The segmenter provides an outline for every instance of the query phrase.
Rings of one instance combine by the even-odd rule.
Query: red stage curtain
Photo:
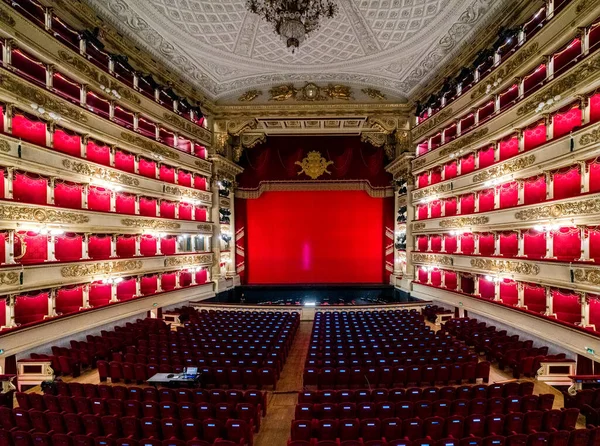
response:
[[[193,207],[191,204],[182,202],[178,204],[179,219],[184,220],[193,220],[192,213]]]
[[[509,232],[505,233],[500,233],[500,254],[509,257],[513,257],[517,256],[518,252],[518,241],[517,234],[513,232]]]
[[[457,176],[457,161],[453,161],[444,165],[444,171],[445,179],[448,180]]]
[[[433,252],[437,253],[441,251],[441,236],[437,235],[432,235],[431,238],[431,248]]]
[[[537,285],[532,285],[525,283],[524,286],[524,304],[528,310],[538,313],[544,313],[546,310],[546,303],[545,288]]]
[[[529,232],[524,232],[524,254],[529,258],[540,258],[545,257],[546,253],[546,236],[545,232],[539,232],[532,230],[527,231]]]
[[[194,175],[194,181],[193,186],[195,189],[202,190],[206,190],[206,186],[207,182],[206,183],[206,178],[198,175]]]
[[[590,251],[590,258],[595,260],[596,262],[600,262],[600,229],[596,228],[589,228],[588,230],[590,241],[589,239]]]
[[[99,142],[96,142],[90,139],[87,145],[87,154],[86,158],[90,161],[92,161],[106,166],[110,166],[110,147]]]
[[[481,233],[479,236],[479,251],[480,255],[485,256],[490,256],[494,255],[494,238],[493,234]]]
[[[20,138],[25,141],[42,146],[46,146],[46,123],[30,115],[19,112],[17,112],[13,115],[12,122],[12,135],[17,138]]]
[[[486,119],[494,113],[495,109],[495,104],[493,99],[483,106],[478,109],[479,116],[479,122],[480,124]]]
[[[421,252],[426,252],[428,247],[428,240],[427,236],[417,236],[417,250]]]
[[[542,64],[531,74],[524,77],[524,89],[525,93],[529,93],[540,86],[541,83],[546,79],[547,73],[546,65]]]
[[[456,215],[457,207],[457,199],[453,197],[454,198],[448,198],[444,200],[443,199],[445,214],[445,216],[452,216]]]
[[[578,228],[561,227],[558,231],[553,231],[553,240],[554,256],[561,260],[568,260],[570,261],[578,259],[580,256],[581,245],[580,238],[580,232]]]
[[[135,171],[135,157],[133,154],[120,150],[116,150],[115,157],[115,168],[124,171],[132,173],[136,172]]]
[[[47,203],[47,179],[38,175],[30,173],[14,172],[13,191],[13,200],[33,204],[46,205]]]
[[[136,293],[136,280],[132,278],[123,281],[117,284],[117,297],[120,301],[124,301],[132,299]]]
[[[264,194],[259,199],[247,200],[248,224],[246,230],[248,241],[247,271],[249,283],[382,283],[384,275],[384,241],[382,235],[384,208],[383,200],[369,197],[366,193],[357,191],[319,191],[315,192],[272,192]]]
[[[493,281],[487,281],[484,277],[480,277],[479,282],[479,288],[480,296],[485,299],[493,300],[495,296],[495,285]]]
[[[88,253],[90,258],[94,260],[104,260],[110,258],[111,252],[111,236],[91,235],[89,238],[88,249]]]
[[[177,237],[175,236],[166,236],[161,239],[161,250],[164,256],[165,255],[174,255],[176,250]]]
[[[173,183],[175,182],[175,168],[169,166],[161,165],[159,171],[159,179],[166,182]]]
[[[451,271],[444,271],[445,285],[447,289],[452,290],[456,290],[457,284],[457,276],[455,272]]]
[[[140,157],[139,164],[139,174],[146,177],[154,179],[156,178],[156,162]]]
[[[580,194],[581,186],[581,178],[579,166],[571,166],[554,172],[553,176],[554,184],[554,199],[561,199],[574,197]]]
[[[139,205],[140,215],[145,216],[156,217],[156,199],[148,198],[144,197],[140,197],[139,201]]]
[[[160,214],[162,218],[169,218],[174,219],[175,217],[175,203],[170,201],[162,200],[160,203]]]
[[[582,113],[578,105],[573,105],[553,115],[553,120],[554,138],[559,138],[570,133],[574,129],[582,125]]]
[[[459,197],[461,206],[461,210],[460,215],[462,215],[474,213],[475,207],[475,201],[474,194],[469,194],[467,195],[463,195]]]
[[[169,291],[174,289],[175,287],[176,275],[175,273],[166,273],[162,275],[162,280],[161,284],[164,291]]]
[[[473,254],[474,250],[475,242],[473,234],[469,233],[468,234],[464,234],[460,235],[461,239],[461,250],[462,254],[469,255]]]
[[[142,295],[149,295],[154,294],[156,293],[157,285],[157,276],[144,276],[141,280],[141,285],[140,290]]]
[[[100,282],[96,282],[91,284],[89,292],[89,302],[90,306],[94,307],[98,307],[103,306],[108,304],[111,298],[111,284],[104,284]]]
[[[15,234],[15,249],[14,247],[15,256],[20,256],[25,251],[25,255],[18,261],[24,264],[41,263],[45,262],[47,258],[47,246],[48,240],[47,235],[40,234],[32,231],[17,231],[18,237]],[[26,248],[22,245],[21,240],[25,243]]]
[[[417,205],[416,214],[417,212],[417,220],[421,220],[429,218],[428,217],[428,206],[425,204],[420,204],[422,205]]]
[[[430,184],[436,184],[440,182],[441,182],[441,168],[434,168],[431,172],[431,179]]]
[[[89,186],[88,193],[88,209],[94,211],[99,211],[110,212],[110,204],[111,190],[95,186]]]
[[[500,190],[500,201],[499,199],[500,208],[507,208],[517,206],[518,202],[518,182],[510,182],[498,186]]]
[[[590,298],[589,303],[590,310],[589,311],[589,320],[590,324],[594,325],[597,332],[600,331],[600,296],[594,295],[593,297],[588,294]]]
[[[135,257],[135,236],[130,236],[124,235],[122,236],[118,236],[116,244],[116,251],[119,258],[131,257]]]
[[[439,288],[441,285],[441,271],[438,269],[434,269],[436,270],[431,271],[431,285],[432,285]]]
[[[57,291],[56,296],[56,312],[64,314],[74,313],[78,312],[83,305],[83,288],[79,285],[72,288],[61,288]]]
[[[455,253],[457,248],[457,237],[452,235],[447,234],[443,237],[445,237],[445,251],[448,253]]]
[[[526,205],[540,203],[546,200],[546,188],[547,186],[545,177],[544,175],[536,177],[524,179],[524,204]]]
[[[424,268],[420,267],[419,269],[418,267],[418,280],[420,283],[427,284],[428,280],[428,273]]]
[[[512,136],[503,139],[499,144],[500,158],[501,161],[505,160],[518,154],[519,145],[519,141],[518,136]]]
[[[76,261],[81,260],[82,254],[82,236],[74,233],[66,233],[61,235],[55,236],[55,256],[58,261]]]
[[[504,279],[500,284],[500,297],[502,302],[507,305],[516,306],[518,303],[518,296],[517,283],[508,279]]]
[[[417,185],[420,188],[425,187],[429,185],[429,176],[428,172],[423,172],[418,176]]]
[[[590,121],[593,123],[600,121],[600,93],[597,93],[591,97],[590,98]]]
[[[78,184],[65,182],[56,180],[54,190],[55,205],[59,207],[71,208],[72,209],[81,209],[82,205],[82,186]]]
[[[80,157],[81,153],[81,139],[79,135],[73,132],[60,128],[56,128],[53,137],[53,148],[58,151],[77,157]]]
[[[194,274],[196,274],[196,280],[197,284],[203,284],[207,282],[208,278],[208,274],[207,270],[204,268]]]
[[[479,207],[479,212],[484,212],[494,210],[494,189],[479,191],[478,197]]]
[[[494,164],[494,146],[490,146],[490,147],[478,150],[478,154],[479,164],[479,168],[482,169],[491,165]]]
[[[559,320],[571,323],[577,323],[581,321],[581,308],[579,302],[579,297],[567,290],[552,290],[553,302],[553,310]]]
[[[140,252],[142,256],[152,256],[156,255],[157,247],[157,239],[150,235],[142,235],[140,243]]]
[[[195,207],[194,210],[194,220],[197,221],[207,221],[207,212],[206,208],[202,207]]]
[[[192,174],[188,172],[179,169],[178,174],[178,184],[182,186],[191,187],[192,185]]]
[[[27,295],[17,296],[15,302],[14,314],[16,324],[25,324],[43,320],[48,313],[48,292],[42,292],[31,296]]]
[[[545,122],[543,120],[527,128],[524,132],[524,145],[525,151],[531,150],[536,148],[545,143],[547,135]]]
[[[595,193],[600,192],[600,158],[593,159],[595,160],[588,161],[587,166],[589,173],[589,189],[590,193]]]
[[[430,203],[431,211],[431,218],[437,218],[441,217],[441,214],[442,204],[441,200],[435,200]]]
[[[460,159],[461,167],[461,175],[464,175],[469,173],[473,171],[475,166],[475,154],[472,153],[465,156]]]
[[[118,192],[116,195],[116,204],[115,208],[117,213],[135,215],[135,195],[125,194],[127,193]]]

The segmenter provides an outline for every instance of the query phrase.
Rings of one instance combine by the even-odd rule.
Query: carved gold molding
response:
[[[451,219],[445,219],[439,222],[439,226],[443,228],[462,227],[469,226],[473,226],[486,224],[489,222],[489,218],[485,216],[479,216],[475,217],[463,217]]]
[[[505,175],[513,173],[526,168],[534,164],[535,160],[535,155],[531,155],[511,161],[502,164],[485,170],[473,176],[473,182],[485,181],[501,177]]]
[[[589,145],[600,141],[600,127],[599,127],[588,133],[585,133],[580,137],[579,144],[583,146]]]
[[[446,184],[441,184],[426,188],[422,190],[419,190],[413,193],[413,200],[417,200],[433,195],[440,193],[447,192],[453,189],[451,183],[444,183]]]
[[[0,286],[10,286],[19,285],[20,283],[20,272],[12,271],[10,272],[0,272]]]
[[[315,180],[324,174],[331,174],[330,170],[327,170],[330,165],[334,164],[333,161],[328,160],[324,158],[320,152],[316,151],[310,151],[302,161],[297,161],[294,163],[302,168],[297,174],[299,175],[304,174]]]
[[[62,277],[81,277],[93,275],[102,275],[127,272],[141,269],[143,265],[142,261],[138,260],[126,260],[124,261],[106,262],[90,264],[81,264],[62,267],[61,272]]]
[[[555,218],[570,216],[574,216],[596,214],[600,212],[600,198],[591,198],[593,199],[581,200],[564,203],[555,204],[543,206],[538,206],[515,213],[515,218],[524,221],[540,219]]]
[[[235,177],[239,174],[243,172],[244,169],[230,160],[222,156],[218,155],[214,155],[210,157],[210,161],[213,163],[215,175],[221,177],[225,177],[231,180],[231,181],[235,181]]]
[[[417,139],[437,126],[448,119],[453,116],[453,112],[452,108],[448,108],[441,111],[432,117],[427,120],[422,124],[418,126],[412,130],[413,140]]]
[[[0,220],[15,221],[26,221],[44,223],[58,223],[81,224],[89,222],[89,217],[80,213],[70,212],[58,210],[35,207],[29,207],[17,205],[0,205]]]
[[[208,224],[200,224],[202,225],[197,225],[197,229],[202,232],[207,233],[212,233],[213,229],[212,225]]]
[[[451,256],[440,255],[434,254],[421,254],[413,253],[412,258],[413,262],[418,263],[426,263],[443,265],[448,266],[453,266],[453,260]]]
[[[412,224],[412,228],[415,232],[416,231],[422,230],[426,228],[426,223],[421,222],[417,222]]]
[[[16,24],[15,19],[8,12],[1,8],[0,9],[0,22],[1,22],[13,28]]]
[[[241,134],[241,143],[243,147],[248,148],[253,148],[258,145],[266,142],[267,136],[263,133],[258,134]]]
[[[379,90],[377,89],[369,88],[365,88],[361,90],[362,93],[372,98],[372,99],[376,99],[382,101],[387,99],[386,95]]]
[[[170,194],[180,197],[184,197],[189,198],[195,200],[199,200],[209,202],[211,202],[212,198],[211,194],[199,191],[181,188],[176,186],[164,185],[164,192]]]
[[[577,282],[591,284],[596,286],[600,286],[600,269],[586,269],[578,268],[573,270],[573,277],[576,283]]]
[[[392,197],[394,194],[393,188],[389,187],[383,188],[373,188],[368,181],[312,181],[311,180],[294,182],[286,181],[277,181],[261,182],[258,188],[254,189],[236,189],[235,194],[236,197],[246,199],[255,199],[260,197],[264,192],[275,191],[305,191],[326,190],[349,191],[364,191],[374,198]]]
[[[472,267],[498,273],[511,273],[534,276],[538,275],[540,271],[540,267],[538,265],[530,263],[500,260],[482,259],[471,259],[470,263]]]
[[[0,140],[0,152],[8,153],[12,150],[11,149],[9,142],[5,140]]]
[[[412,166],[415,170],[420,168],[427,164],[427,160],[425,157],[421,157],[421,158],[413,160],[412,162]]]
[[[138,179],[131,176],[98,166],[94,166],[81,162],[77,162],[67,159],[63,159],[62,163],[64,167],[76,173],[87,176],[93,177],[99,179],[131,186],[139,186],[140,183]]]
[[[136,135],[133,135],[127,132],[121,132],[121,138],[130,144],[138,146],[150,152],[163,157],[175,160],[180,159],[179,154],[160,145],[147,140],[146,139]]]
[[[182,226],[178,223],[167,221],[162,221],[158,219],[122,219],[121,222],[124,226],[133,227],[143,229],[166,230],[174,230],[178,229]]]
[[[254,89],[255,90],[251,90],[247,91],[238,97],[238,101],[241,102],[251,102],[259,96],[263,94],[262,90],[258,90]]]
[[[257,120],[253,118],[251,119],[232,120],[227,122],[227,132],[232,135],[239,135],[243,132],[247,130],[253,130],[257,128],[258,124]]]
[[[467,134],[467,136],[449,144],[444,148],[440,152],[440,157],[446,156],[457,150],[461,149],[482,139],[488,134],[489,128],[486,127]]]
[[[211,140],[211,133],[207,130],[185,119],[180,117],[173,113],[165,112],[163,115],[163,119],[174,126],[178,127],[195,136],[202,140],[206,144],[210,144]]]
[[[213,263],[213,254],[203,254],[201,255],[196,255],[182,256],[170,257],[165,260],[165,267],[173,267],[191,265],[197,265],[201,264],[210,265]]]
[[[362,132],[361,135],[361,142],[365,142],[379,148],[384,146],[386,142],[387,136],[385,133],[379,132]]]

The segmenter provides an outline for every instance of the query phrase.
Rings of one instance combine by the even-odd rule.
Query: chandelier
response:
[[[247,0],[247,7],[251,12],[259,15],[269,23],[273,25],[276,33],[280,36],[287,47],[292,49],[292,54],[296,50],[311,32],[317,30],[321,24],[319,22],[322,17],[332,18],[338,13],[338,6],[331,0]]]

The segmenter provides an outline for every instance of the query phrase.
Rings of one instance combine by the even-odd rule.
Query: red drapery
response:
[[[553,304],[553,310],[559,320],[571,323],[579,323],[581,320],[581,308],[579,302],[579,296],[566,290],[552,290]]]
[[[142,256],[152,256],[156,255],[157,247],[157,239],[150,235],[142,235],[140,242],[140,252]]]
[[[130,300],[135,296],[136,292],[136,281],[133,277],[122,281],[117,286],[117,298],[122,301]]]
[[[47,179],[34,174],[28,173],[14,172],[13,191],[13,200],[29,203],[43,205],[47,205]]]
[[[46,123],[29,115],[18,112],[13,115],[12,122],[12,135],[17,138],[20,138],[25,141],[42,146],[46,146]]]
[[[436,184],[440,182],[441,182],[441,175],[442,171],[441,168],[434,168],[431,172],[431,179],[430,184]]]
[[[161,217],[174,219],[175,217],[175,203],[170,201],[162,200],[160,203],[160,213]]]
[[[587,162],[587,166],[589,173],[589,189],[590,193],[600,192],[600,158],[595,159]]]
[[[417,205],[417,218],[418,220],[422,220],[428,218],[428,206],[425,204],[420,204],[422,205]]]
[[[20,259],[20,263],[26,264],[37,263],[44,263],[47,259],[48,239],[46,235],[31,231],[17,231],[15,238],[15,256],[19,256],[25,253],[25,255]]]
[[[579,166],[572,166],[553,172],[554,190],[554,199],[562,199],[576,196],[580,194],[581,186],[581,178]]]
[[[73,156],[80,157],[81,153],[81,140],[80,136],[73,132],[68,131],[60,128],[56,128],[54,132],[53,141],[53,148],[56,150]]]
[[[135,195],[128,194],[120,192],[116,194],[116,204],[115,208],[117,213],[135,215]]]
[[[194,154],[199,157],[203,159],[206,159],[207,155],[207,151],[205,147],[198,144],[194,143]]]
[[[428,281],[428,273],[425,269],[421,267],[422,268],[418,268],[418,281],[424,284],[426,284]]]
[[[518,238],[516,233],[512,232],[506,233],[500,233],[500,254],[504,256],[511,257],[516,257],[518,253]]]
[[[439,200],[435,200],[430,203],[431,211],[431,218],[437,218],[441,217],[442,202]]]
[[[558,138],[568,134],[574,129],[582,125],[582,113],[578,104],[571,106],[567,109],[553,115],[553,120],[554,138]]]
[[[159,171],[159,179],[166,182],[173,183],[175,182],[175,170],[174,168],[169,166],[161,165]]]
[[[418,176],[417,185],[420,188],[425,187],[429,185],[429,176],[428,172],[423,172]]]
[[[197,284],[203,284],[207,282],[208,278],[208,271],[204,268],[199,271],[196,272],[196,280]]]
[[[500,197],[499,203],[501,208],[507,208],[517,206],[518,202],[518,182],[510,182],[498,186],[499,190]]]
[[[55,205],[61,207],[76,209],[81,209],[82,205],[82,186],[78,184],[60,181],[55,181],[54,193]]]
[[[0,168],[0,198],[5,198],[5,190],[4,183],[5,173],[6,173],[4,169]]]
[[[88,240],[88,253],[90,258],[94,260],[104,260],[110,258],[111,252],[111,236],[91,235]]]
[[[444,245],[446,253],[455,253],[457,248],[457,237],[453,235],[446,234],[444,237],[445,241],[444,240],[445,247]]]
[[[590,258],[595,260],[596,262],[600,262],[600,229],[596,228],[588,228],[589,239],[590,253]]]
[[[581,243],[580,240],[580,232],[578,228],[561,227],[560,229],[552,232],[553,238],[553,248],[554,256],[561,260],[577,260],[580,256]]]
[[[479,168],[482,169],[491,165],[494,164],[494,146],[491,146],[486,148],[478,150]]]
[[[589,102],[590,100],[590,121],[594,123],[600,121],[600,93],[598,93],[589,98]]]
[[[428,240],[427,236],[417,236],[417,250],[421,252],[423,252],[427,251],[428,245]]]
[[[61,288],[57,291],[56,296],[56,311],[59,313],[66,314],[78,312],[83,305],[83,289],[80,285],[72,288]]]
[[[191,285],[191,279],[192,275],[193,274],[188,271],[184,271],[180,272],[180,286],[185,287],[187,287]]]
[[[194,212],[195,215],[194,220],[197,221],[207,221],[207,212],[206,208],[202,207],[195,207]]]
[[[111,298],[111,284],[104,284],[100,282],[95,282],[90,285],[89,296],[89,302],[90,306],[95,307],[103,306],[108,304]]]
[[[154,179],[156,178],[156,162],[140,157],[139,164],[139,174],[146,177]]]
[[[457,276],[455,272],[451,271],[444,271],[444,275],[445,283],[446,288],[450,290],[456,290],[457,284]]]
[[[475,166],[475,154],[472,153],[465,156],[460,159],[461,167],[461,175],[464,175],[469,173],[473,171]]]
[[[436,287],[440,287],[441,285],[441,271],[438,269],[433,269],[435,270],[431,271],[431,285],[432,285]]]
[[[191,187],[192,185],[192,174],[188,172],[179,169],[178,174],[178,184],[182,186]]]
[[[532,285],[525,283],[524,286],[524,304],[528,310],[538,313],[544,313],[546,310],[546,295],[545,288],[537,285]]]
[[[504,279],[500,284],[500,297],[502,302],[507,305],[516,306],[518,303],[518,298],[517,283],[508,279]]]
[[[162,275],[162,283],[161,283],[163,291],[169,291],[174,289],[175,287],[176,277],[176,273],[166,273]]]
[[[524,184],[524,204],[526,205],[540,203],[546,200],[546,188],[547,186],[545,177],[544,175],[536,177],[530,178],[523,180]]]
[[[140,215],[145,216],[156,217],[156,212],[157,204],[156,199],[148,198],[144,197],[140,197],[139,201],[139,205]]]
[[[490,256],[494,255],[495,246],[494,235],[487,233],[481,233],[479,236],[479,251],[480,255],[485,256]]]
[[[437,253],[441,251],[441,240],[442,240],[441,236],[437,235],[432,235],[431,238],[431,251]]]
[[[15,322],[18,324],[25,324],[43,320],[48,313],[48,292],[43,292],[32,296],[24,295],[16,297],[14,310]]]
[[[110,212],[110,206],[111,190],[100,187],[94,186],[89,186],[88,193],[88,210]]]
[[[193,208],[192,204],[182,202],[178,204],[178,211],[179,219],[184,220],[193,220],[192,214]]]
[[[456,215],[457,207],[457,199],[453,197],[454,198],[449,198],[443,201],[444,203],[445,216],[452,216]]]
[[[174,255],[176,250],[177,237],[175,236],[166,236],[161,239],[161,252],[165,255]]]
[[[115,157],[115,168],[128,172],[133,173],[135,172],[135,156],[127,152],[120,150],[116,150]]]
[[[464,234],[460,235],[461,239],[461,250],[462,254],[468,255],[473,254],[474,250],[475,242],[473,234],[469,233],[468,234]]]
[[[444,175],[446,180],[453,178],[457,176],[457,161],[452,161],[452,162],[445,164],[443,168],[444,168]]]
[[[481,298],[493,300],[495,296],[495,283],[484,278],[485,277],[480,277],[479,282],[479,291]]]
[[[61,235],[55,236],[55,256],[58,261],[76,261],[81,259],[82,255],[82,236],[74,233],[66,233]]]
[[[513,135],[500,141],[499,147],[500,153],[500,160],[502,161],[514,156],[518,154],[519,145],[519,141],[518,136]]]
[[[117,256],[121,258],[128,257],[135,257],[135,236],[128,236],[124,235],[118,237],[116,245]]]
[[[531,150],[545,143],[547,134],[545,122],[543,120],[527,128],[524,132],[524,145],[525,151]]]
[[[152,275],[154,276],[146,276],[142,277],[140,290],[142,295],[150,295],[155,293],[157,288],[157,276]]]
[[[461,210],[460,215],[469,214],[473,213],[475,209],[475,201],[474,194],[469,194],[467,195],[463,195],[459,197],[461,206]]]
[[[110,166],[110,147],[107,146],[99,142],[94,141],[90,139],[87,145],[87,159],[94,162],[107,166]]]
[[[546,253],[546,234],[542,231],[539,232],[532,230],[523,233],[524,241],[524,254],[529,258],[540,258],[545,257]]]
[[[483,212],[490,211],[494,209],[494,198],[495,194],[494,189],[488,189],[490,190],[479,191],[478,196],[479,212]]]
[[[600,296],[596,295],[588,295],[589,299],[589,321],[591,325],[594,325],[597,332],[600,331]]]
[[[194,181],[193,186],[195,189],[202,190],[206,190],[206,178],[198,175],[194,175]]]

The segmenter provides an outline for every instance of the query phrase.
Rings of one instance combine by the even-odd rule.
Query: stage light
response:
[[[304,305],[306,307],[314,307],[316,306],[316,302],[305,302]]]

